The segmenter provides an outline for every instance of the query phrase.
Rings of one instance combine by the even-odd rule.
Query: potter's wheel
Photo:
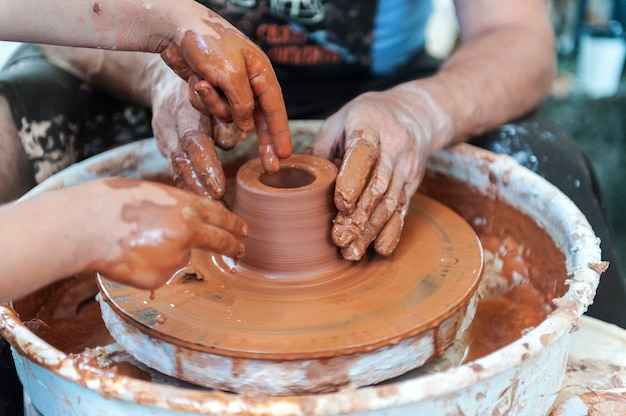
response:
[[[321,249],[305,229],[290,245],[303,246],[310,256],[325,250],[328,257],[317,261],[319,267],[312,273],[291,273],[292,256],[280,256],[276,263],[260,266],[258,262],[234,264],[233,260],[209,253],[193,253],[191,267],[177,273],[165,286],[153,292],[118,284],[100,276],[103,317],[113,337],[141,362],[169,375],[209,387],[235,391],[256,390],[271,394],[332,391],[344,387],[376,383],[417,367],[443,353],[467,327],[473,316],[482,266],[482,249],[474,230],[455,212],[431,198],[417,194],[406,217],[402,239],[394,253],[387,259],[372,254],[357,263],[343,261],[332,243],[327,244],[330,226],[313,225],[329,249]],[[278,191],[310,194],[318,188],[323,193],[332,188],[334,176],[328,182],[315,165],[312,183]],[[250,245],[256,237],[250,213],[240,213],[250,224]],[[290,160],[292,169],[307,169],[298,158]],[[289,219],[274,206],[271,216]],[[281,239],[274,236],[271,242],[259,242],[261,249]]]

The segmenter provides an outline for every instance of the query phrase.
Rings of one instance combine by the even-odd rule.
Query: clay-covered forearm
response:
[[[205,9],[193,0],[179,0],[174,8],[167,0],[92,0],[88,1],[66,0],[49,1],[27,0],[14,1],[0,0],[0,38],[5,40],[25,42],[54,44],[70,46],[97,47],[108,49],[160,52],[164,44],[170,41],[179,42],[183,34],[189,16],[197,15]]]
[[[76,207],[74,191],[69,189],[45,194],[29,199],[0,206],[0,248],[2,252],[0,259],[0,302],[17,298],[65,276],[70,276],[87,266],[81,260],[87,257],[85,252],[88,248],[85,238],[89,236],[89,222],[82,221],[85,217]]]
[[[537,106],[547,96],[556,71],[556,59],[554,47],[553,32],[542,0],[506,1],[473,0],[456,2],[460,18],[461,36],[461,45],[442,67],[436,76],[407,84],[407,89],[418,87],[429,94],[439,110],[444,112],[450,124],[443,127],[448,130],[440,134],[433,151],[451,143],[466,140],[522,115]]]

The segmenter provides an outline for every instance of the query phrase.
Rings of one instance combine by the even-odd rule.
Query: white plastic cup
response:
[[[578,75],[578,81],[581,91],[594,98],[606,97],[615,95],[618,91],[626,54],[626,43],[624,39],[622,26],[617,21],[612,21],[606,26],[597,26],[585,25],[579,40],[579,51],[577,67]]]

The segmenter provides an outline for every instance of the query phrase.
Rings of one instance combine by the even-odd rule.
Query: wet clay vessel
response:
[[[305,392],[324,392],[376,383],[406,372],[442,354],[469,325],[475,312],[477,291],[482,269],[482,248],[474,231],[457,213],[425,195],[415,196],[406,220],[401,244],[389,259],[371,255],[358,262],[344,261],[331,239],[332,220],[336,214],[332,197],[337,169],[331,162],[308,155],[299,154],[281,162],[281,170],[273,176],[264,175],[259,158],[248,161],[237,173],[233,210],[247,221],[249,228],[244,257],[236,264],[230,259],[203,252],[193,253],[190,267],[179,272],[163,287],[153,292],[137,289],[100,278],[103,318],[113,337],[140,362],[171,376],[205,386],[239,392],[251,390],[271,394],[289,394]]]

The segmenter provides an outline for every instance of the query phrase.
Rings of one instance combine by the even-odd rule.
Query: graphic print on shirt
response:
[[[206,0],[206,5],[229,21],[259,45],[263,49],[275,66],[310,68],[314,67],[322,71],[327,70],[337,75],[337,71],[350,73],[367,72],[370,64],[370,50],[376,2],[375,0],[354,1],[342,0],[328,2],[320,0]]]

